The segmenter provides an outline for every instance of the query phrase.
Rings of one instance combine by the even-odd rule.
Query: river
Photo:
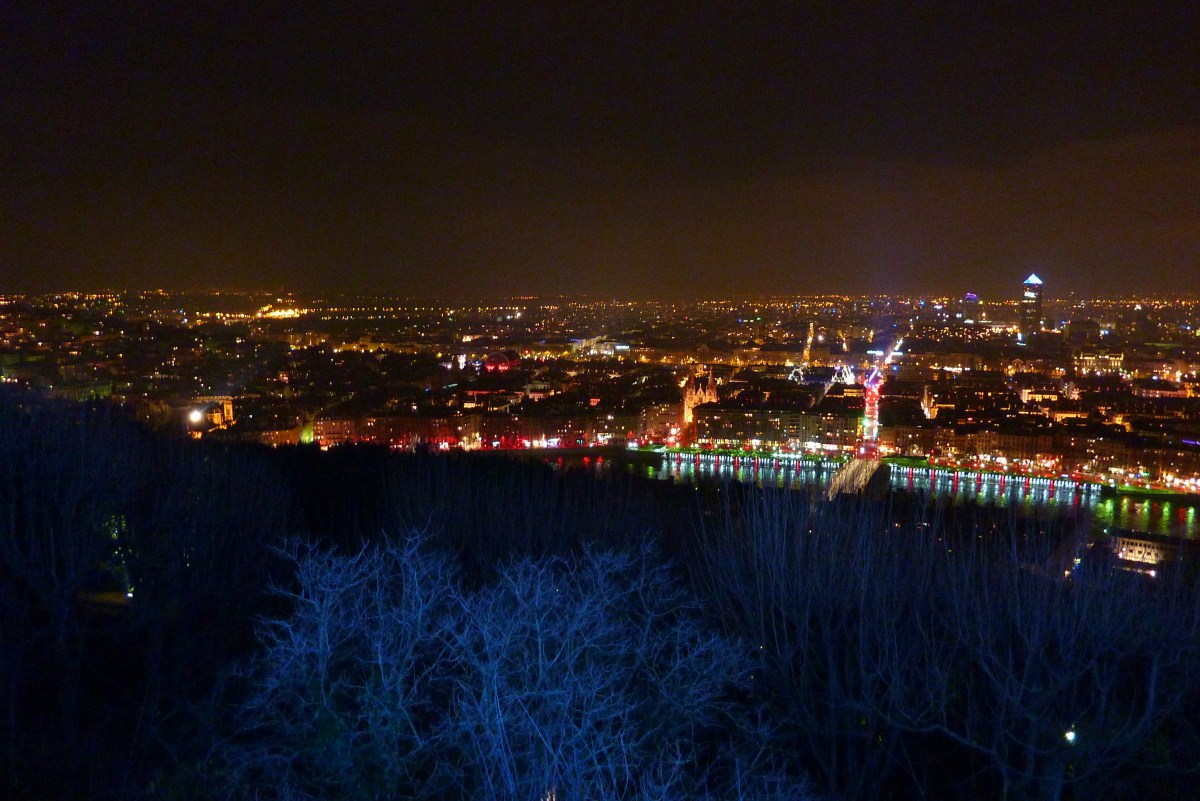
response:
[[[1118,495],[1102,492],[1098,485],[1074,482],[1070,480],[891,465],[889,479],[892,492],[924,495],[936,503],[964,507],[972,505],[1014,508],[1018,514],[1049,517],[1088,515],[1099,532],[1116,534],[1126,532],[1197,541],[1200,534],[1196,500],[1185,497]],[[733,481],[766,487],[804,489],[826,489],[840,464],[812,459],[650,452],[588,456],[546,457],[546,461],[557,469],[586,469],[601,474],[615,470],[641,475],[649,480],[712,485]]]

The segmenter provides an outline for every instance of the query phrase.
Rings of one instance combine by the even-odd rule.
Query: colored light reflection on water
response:
[[[996,474],[890,465],[889,480],[893,492],[916,493],[953,506],[1010,506],[1024,516],[1047,518],[1088,514],[1095,530],[1109,534],[1125,531],[1172,537],[1200,538],[1200,520],[1195,508],[1200,502],[1178,498],[1142,498],[1132,495],[1104,496],[1094,484],[1079,484],[1060,478]],[[842,464],[813,458],[734,456],[727,454],[666,453],[635,461],[624,458],[558,458],[545,460],[556,470],[579,468],[601,472],[620,470],[650,480],[707,486],[734,481],[767,488],[825,490]]]
[[[1200,535],[1200,524],[1198,524],[1195,504],[1179,500],[1160,499],[1119,496],[1100,499],[1093,511],[1097,521],[1107,528],[1140,531],[1166,536],[1194,538]]]
[[[1163,536],[1193,538],[1200,536],[1197,504],[1183,499],[1142,498],[1133,496],[1104,497],[1096,486],[1053,478],[963,472],[917,467],[891,466],[889,480],[893,491],[918,493],[952,505],[1011,506],[1024,514],[1045,516],[1089,514],[1099,530],[1145,532]],[[732,481],[783,489],[826,489],[840,464],[813,460],[777,459],[770,457],[722,457],[666,454],[658,461],[636,467],[627,462],[624,469],[637,472],[649,479],[702,485]]]

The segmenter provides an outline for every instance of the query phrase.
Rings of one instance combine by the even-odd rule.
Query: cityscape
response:
[[[904,801],[1172,801],[1195,797],[1200,739],[1200,4],[639,2],[76,3],[0,3],[0,799],[19,801]]]
[[[205,437],[276,445],[366,443],[409,449],[574,449],[610,446],[851,457],[899,457],[1014,474],[1068,478],[1115,487],[1188,493],[1200,488],[1200,301],[1043,298],[1043,280],[1032,274],[1006,299],[824,296],[705,302],[693,304],[518,298],[487,306],[447,307],[368,297],[301,300],[294,296],[244,292],[192,294],[153,292],[0,297],[0,379],[63,399],[114,401],[155,427]]]

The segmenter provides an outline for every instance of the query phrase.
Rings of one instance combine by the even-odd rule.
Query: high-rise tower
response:
[[[963,323],[969,325],[977,324],[980,320],[980,302],[978,296],[972,292],[968,292],[963,298],[961,302],[961,315]]]
[[[1035,274],[1030,274],[1023,284],[1023,293],[1020,302],[1020,333],[1023,341],[1028,341],[1030,336],[1041,329],[1043,320],[1042,311],[1042,303],[1043,281]]]

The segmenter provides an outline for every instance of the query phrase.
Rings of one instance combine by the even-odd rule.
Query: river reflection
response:
[[[891,466],[889,479],[892,491],[916,493],[953,506],[1003,506],[1015,508],[1019,514],[1043,517],[1090,515],[1097,529],[1107,532],[1143,532],[1166,537],[1195,538],[1200,534],[1196,501],[1103,495],[1095,485],[1080,484],[1067,480],[953,471],[938,468]],[[615,470],[642,475],[647,479],[704,485],[734,481],[766,487],[800,489],[826,489],[840,464],[827,462],[771,457],[742,457],[684,454],[642,454],[633,459],[620,456],[581,460],[548,460],[557,467],[581,466],[600,472]]]

